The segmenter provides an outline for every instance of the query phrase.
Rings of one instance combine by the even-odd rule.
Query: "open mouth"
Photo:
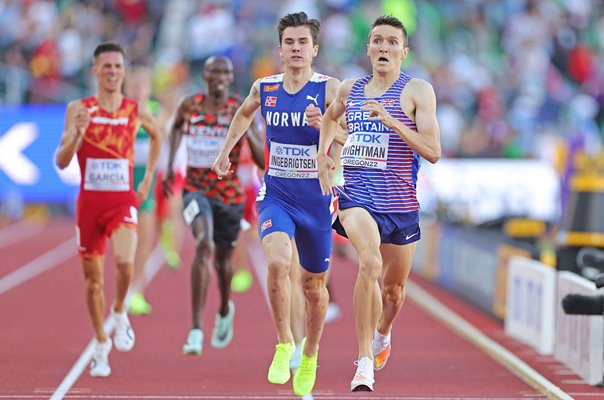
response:
[[[388,62],[389,60],[387,58],[383,57],[379,57],[378,60],[380,62]]]

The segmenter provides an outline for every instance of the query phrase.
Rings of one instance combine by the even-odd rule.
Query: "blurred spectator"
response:
[[[273,32],[279,16],[286,11],[305,11],[322,22],[321,51],[317,63],[321,70],[342,79],[363,74],[369,70],[364,53],[370,21],[384,12],[396,13],[409,28],[413,58],[402,67],[416,76],[432,81],[438,98],[444,153],[446,157],[539,157],[542,153],[538,147],[543,135],[567,141],[575,135],[585,136],[581,142],[600,150],[604,128],[604,0],[470,0],[459,2],[444,0],[417,1],[339,0],[312,1],[192,0],[0,0],[0,103],[61,102],[90,91],[91,83],[84,80],[91,61],[86,56],[99,41],[114,40],[121,42],[132,62],[154,65],[156,69],[158,95],[170,86],[173,73],[197,75],[196,71],[209,54],[229,54],[235,63],[235,89],[248,88],[255,78],[278,72],[280,68]]]

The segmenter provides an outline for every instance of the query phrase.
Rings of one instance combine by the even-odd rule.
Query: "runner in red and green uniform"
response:
[[[245,196],[236,173],[220,181],[211,167],[225,139],[231,121],[240,104],[239,97],[229,95],[229,87],[233,80],[233,66],[228,58],[218,56],[209,58],[204,65],[203,79],[208,83],[208,93],[199,93],[184,99],[177,109],[172,129],[167,174],[164,184],[165,193],[170,194],[174,178],[173,161],[183,135],[186,139],[187,151],[187,170],[183,192],[184,220],[191,228],[196,241],[196,251],[192,264],[191,277],[192,299],[192,328],[183,349],[184,354],[202,354],[203,332],[200,322],[206,299],[210,277],[210,260],[213,253],[221,298],[219,311],[216,316],[211,343],[214,348],[224,348],[230,343],[233,333],[232,326],[235,308],[230,296],[230,285],[232,276],[231,257],[238,238],[244,207]],[[263,140],[259,136],[257,126],[253,126],[248,137],[257,161],[263,162]],[[241,148],[240,141],[232,152],[231,161],[235,172],[238,165]]]
[[[154,245],[155,241],[157,221],[155,213],[156,205],[153,188],[155,187],[155,171],[151,171],[152,175],[150,195],[138,207],[138,242],[135,256],[133,280],[131,289],[132,293],[129,299],[128,309],[131,314],[136,315],[149,314],[153,309],[144,297],[144,293],[146,284],[145,267]],[[124,91],[127,96],[135,100],[146,104],[154,116],[158,115],[159,105],[157,101],[150,99],[152,90],[151,85],[152,74],[150,69],[142,66],[136,66],[130,70],[124,86]],[[150,149],[150,135],[141,126],[137,132],[134,144],[134,156],[133,183],[135,188],[141,183],[145,176]]]

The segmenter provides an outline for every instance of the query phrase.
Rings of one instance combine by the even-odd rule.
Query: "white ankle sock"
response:
[[[382,350],[390,344],[391,338],[391,334],[389,333],[386,335],[380,334],[376,328],[374,335],[374,342],[376,349],[381,351]]]

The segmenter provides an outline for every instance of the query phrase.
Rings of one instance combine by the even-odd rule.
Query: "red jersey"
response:
[[[199,191],[209,198],[218,199],[226,204],[241,204],[245,198],[237,173],[241,149],[241,140],[236,144],[230,154],[231,167],[233,171],[220,180],[211,168],[226,137],[228,129],[236,111],[241,104],[238,97],[229,97],[218,113],[206,113],[202,105],[206,94],[201,93],[187,98],[183,104],[186,109],[184,130],[187,140],[187,171],[185,180],[184,189],[191,191]]]
[[[124,97],[119,108],[111,113],[100,107],[95,97],[89,97],[81,100],[84,106],[90,114],[90,123],[85,133],[82,145],[77,154],[81,175],[80,195],[94,194],[94,196],[116,196],[123,193],[133,194],[133,152],[137,126],[138,108],[137,102]]]

